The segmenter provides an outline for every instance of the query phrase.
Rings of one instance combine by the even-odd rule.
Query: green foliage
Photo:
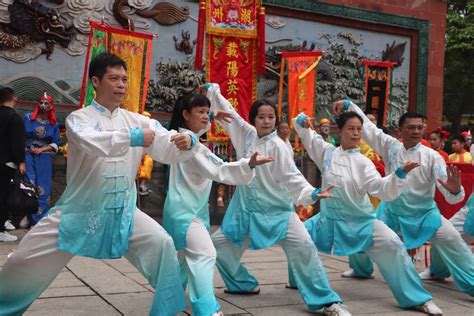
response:
[[[470,0],[449,0],[448,5],[446,36],[445,73],[444,113],[451,122],[453,131],[456,132],[460,130],[461,115],[464,113],[474,113],[474,107],[473,103],[474,97],[474,14],[474,1]]]

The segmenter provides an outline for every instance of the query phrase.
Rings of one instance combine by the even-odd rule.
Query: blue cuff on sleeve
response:
[[[204,84],[204,88],[207,92],[208,90],[212,85],[212,83],[208,83]]]
[[[214,112],[209,112],[209,117],[210,121],[213,121],[214,119]]]
[[[309,117],[306,114],[302,113],[298,115],[296,119],[297,123],[302,127],[304,127],[304,124],[305,120]]]
[[[312,193],[311,192],[311,197],[313,201],[317,201],[318,199],[317,195],[320,193],[321,193],[322,190],[320,189],[314,189]]]
[[[191,138],[191,147],[189,148],[193,148],[197,142],[197,138],[196,135],[192,134],[189,134]]]
[[[343,103],[344,109],[346,112],[349,108],[351,104],[351,101],[349,100],[344,100]]]
[[[404,171],[402,167],[398,167],[395,171],[396,176],[400,178],[400,179],[404,179],[406,178],[408,173]]]
[[[130,128],[130,135],[131,141],[130,146],[133,147],[143,147],[144,145],[144,136],[143,131],[142,129],[137,127],[138,128]]]

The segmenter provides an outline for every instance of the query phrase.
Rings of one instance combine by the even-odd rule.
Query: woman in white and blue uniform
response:
[[[383,276],[399,304],[403,308],[415,308],[430,314],[443,313],[432,301],[432,297],[425,289],[403,244],[397,235],[381,221],[376,219],[374,210],[367,193],[385,200],[392,200],[398,197],[407,186],[407,173],[419,165],[408,162],[386,177],[382,178],[371,161],[360,153],[359,144],[361,139],[363,119],[356,112],[348,112],[341,115],[337,121],[341,136],[341,146],[336,147],[328,143],[315,131],[310,126],[310,121],[304,113],[292,120],[296,131],[310,157],[321,170],[323,185],[334,185],[333,198],[321,201],[321,212],[304,223],[319,250],[325,253],[340,256],[347,256],[364,250],[377,264]]]
[[[195,156],[189,160],[170,164],[169,190],[165,201],[163,217],[163,226],[172,237],[177,251],[180,264],[182,281],[185,288],[189,284],[189,293],[193,314],[198,316],[221,315],[220,306],[214,294],[213,278],[216,259],[216,251],[212,243],[209,231],[210,226],[209,215],[209,197],[213,181],[233,185],[242,185],[247,184],[254,178],[254,166],[271,161],[271,158],[257,158],[257,153],[250,159],[242,159],[235,162],[225,163],[205,146],[198,143],[199,148]],[[198,140],[200,135],[208,130],[210,102],[205,95],[196,95],[190,99],[185,97],[179,98],[174,108],[169,128],[194,134]],[[216,115],[221,117],[222,112]]]
[[[229,134],[238,158],[250,157],[255,152],[276,158],[272,162],[256,168],[256,176],[249,185],[239,185],[231,200],[220,229],[211,236],[217,251],[217,266],[227,287],[227,292],[238,294],[258,293],[259,289],[257,280],[240,261],[243,254],[247,248],[256,250],[267,248],[278,243],[286,253],[289,263],[295,274],[295,279],[301,295],[309,310],[314,311],[322,308],[326,315],[350,315],[338,294],[331,289],[326,273],[319,258],[317,249],[294,210],[293,204],[306,206],[315,202],[317,198],[329,196],[328,190],[321,191],[312,187],[296,167],[285,144],[274,131],[277,120],[276,108],[267,102],[261,101],[254,102],[250,110],[249,119],[251,124],[244,121],[221,94],[218,84],[206,84],[207,93],[213,108],[231,113],[234,119],[230,122],[220,122],[222,126]]]

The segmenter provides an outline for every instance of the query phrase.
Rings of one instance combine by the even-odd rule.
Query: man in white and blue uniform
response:
[[[113,259],[125,256],[148,280],[156,290],[150,315],[171,316],[185,309],[184,292],[180,281],[178,261],[172,239],[159,224],[136,207],[136,193],[135,178],[144,148],[154,159],[164,163],[170,163],[191,158],[196,154],[195,146],[191,149],[193,136],[167,131],[156,121],[144,116],[121,109],[119,105],[124,99],[127,86],[126,63],[113,54],[103,53],[96,56],[89,66],[89,75],[96,91],[96,97],[90,106],[74,112],[67,117],[66,124],[69,146],[67,176],[67,186],[63,194],[56,204],[43,219],[26,234],[16,250],[9,257],[0,273],[0,315],[21,315],[48,286],[75,255],[101,259]]]

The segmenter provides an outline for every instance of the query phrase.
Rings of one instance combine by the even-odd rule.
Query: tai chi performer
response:
[[[159,123],[144,116],[121,109],[119,105],[123,102],[127,88],[126,63],[113,54],[101,53],[92,60],[89,67],[89,75],[96,92],[96,97],[90,106],[72,113],[66,118],[66,124],[69,147],[66,189],[57,203],[49,212],[21,241],[16,251],[11,254],[0,273],[0,315],[21,315],[28,307],[49,285],[74,255],[103,259],[126,257],[148,280],[156,290],[150,315],[174,315],[185,309],[184,291],[180,282],[178,261],[172,239],[158,223],[136,208],[136,193],[135,178],[144,148],[155,159],[166,164],[190,158],[196,153],[197,145],[189,150],[194,136],[167,131]]]
[[[258,165],[272,161],[272,158],[257,158],[257,152],[249,159],[242,159],[235,162],[225,163],[202,144],[196,144],[199,148],[196,155],[192,159],[182,162],[171,164],[170,169],[169,188],[164,207],[163,218],[163,226],[173,238],[178,254],[184,286],[189,285],[189,294],[193,312],[196,316],[222,315],[221,308],[215,297],[214,292],[213,278],[216,259],[216,252],[209,233],[210,224],[209,219],[209,197],[213,181],[233,185],[244,185],[249,183],[253,178],[255,174],[254,168]],[[190,98],[179,98],[175,105],[169,128],[186,132],[192,133],[198,138],[204,132],[208,131],[210,102],[206,96],[200,94]],[[230,119],[228,114],[224,112],[218,112],[215,117]]]
[[[317,248],[294,210],[294,204],[306,206],[315,202],[317,198],[329,197],[328,189],[321,191],[312,187],[296,167],[285,143],[276,134],[275,128],[277,121],[276,107],[264,101],[255,101],[250,110],[249,118],[250,124],[237,114],[230,104],[220,93],[219,85],[214,84],[206,84],[207,93],[213,107],[231,113],[233,117],[232,123],[222,122],[221,126],[229,133],[238,158],[250,157],[256,152],[266,156],[274,157],[275,161],[256,168],[256,176],[250,184],[238,186],[225,215],[221,228],[211,236],[217,251],[217,266],[227,286],[227,293],[256,293],[260,291],[257,280],[240,261],[246,249],[264,249],[278,243],[284,250],[295,275],[296,284],[305,303],[311,311],[322,309],[325,315],[350,315],[339,296],[330,287],[326,273],[318,255]]]

